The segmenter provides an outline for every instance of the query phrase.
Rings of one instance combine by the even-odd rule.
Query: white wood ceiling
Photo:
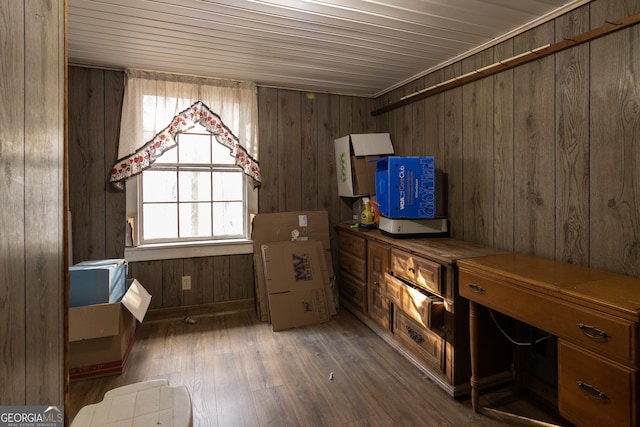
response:
[[[585,3],[590,0],[174,0],[68,0],[68,51],[70,64],[122,69],[133,68],[256,82],[260,85],[309,91],[364,96],[377,96],[429,70],[434,69],[479,48],[497,42],[507,34],[513,34]]]

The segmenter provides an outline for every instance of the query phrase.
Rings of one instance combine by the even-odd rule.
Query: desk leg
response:
[[[479,392],[478,388],[479,384],[478,371],[479,365],[478,342],[479,341],[478,334],[479,334],[478,327],[478,313],[479,305],[472,301],[469,301],[469,320],[470,342],[471,372],[471,377],[470,381],[471,389],[471,399],[474,412],[479,412]]]

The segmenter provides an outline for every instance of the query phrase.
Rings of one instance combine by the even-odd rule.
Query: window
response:
[[[142,173],[140,178],[139,217],[141,234],[140,244],[156,243],[202,241],[229,239],[248,239],[246,231],[247,206],[245,193],[246,179],[241,169],[236,166],[228,148],[218,143],[210,132],[199,124],[190,130],[177,135],[177,146],[167,151]]]
[[[118,148],[118,159],[112,167],[110,181],[113,188],[126,190],[126,216],[131,235],[125,248],[125,257],[130,261],[137,261],[253,253],[253,246],[250,237],[250,219],[257,211],[258,188],[261,181],[260,169],[257,160],[258,149],[257,132],[257,91],[254,83],[202,78],[136,70],[127,70]]]
[[[139,261],[253,253],[253,245],[250,239],[250,217],[257,212],[257,191],[248,175],[238,166],[228,147],[221,144],[213,133],[198,123],[192,127],[176,134],[174,138],[177,144],[155,159],[152,164],[133,179],[126,181],[126,208],[128,221],[132,226],[132,245],[125,248],[125,258],[130,261]]]

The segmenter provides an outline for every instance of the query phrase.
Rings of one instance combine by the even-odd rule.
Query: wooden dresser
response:
[[[339,253],[339,284],[340,304],[354,314],[397,350],[419,367],[425,374],[454,397],[469,394],[471,372],[469,348],[469,331],[468,302],[459,296],[456,263],[459,259],[499,253],[500,251],[448,238],[397,239],[385,236],[378,230],[363,231],[359,229],[352,229],[347,225],[337,225]],[[491,385],[505,379],[508,354],[488,358],[484,362],[483,385]]]
[[[500,254],[458,261],[460,295],[470,300],[472,364],[472,386],[479,384],[480,376],[475,366],[486,351],[480,336],[483,326],[474,322],[482,306],[500,312],[558,337],[558,410],[563,417],[579,426],[638,426],[638,415],[639,382],[638,371],[640,344],[638,323],[640,319],[640,279],[522,254]],[[475,388],[472,393],[474,409],[478,409],[479,392]]]

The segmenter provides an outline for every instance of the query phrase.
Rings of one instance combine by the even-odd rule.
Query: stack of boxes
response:
[[[335,145],[339,196],[346,197],[375,196],[375,204],[379,213],[378,226],[382,232],[397,237],[424,235],[448,235],[448,222],[443,213],[442,195],[444,187],[442,182],[437,182],[434,156],[395,156],[389,134],[353,134],[335,140]],[[362,182],[374,182],[369,186],[363,186]]]
[[[337,296],[331,251],[328,211],[300,211],[296,212],[262,213],[255,216],[252,222],[252,238],[254,246],[254,268],[256,276],[256,308],[261,320],[272,324],[272,329],[276,331],[328,321],[336,314]]]
[[[85,379],[117,374],[122,372],[135,338],[136,321],[142,322],[151,301],[151,296],[137,280],[127,280],[128,266],[125,259],[109,259],[107,260],[85,261],[69,267],[70,284],[69,301],[70,380]]]

